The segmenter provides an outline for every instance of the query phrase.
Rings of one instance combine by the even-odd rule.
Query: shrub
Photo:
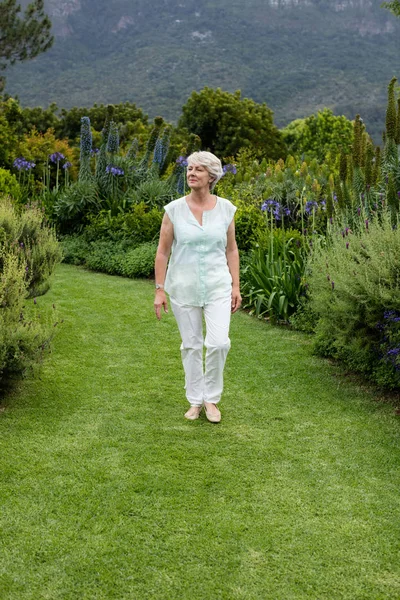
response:
[[[23,255],[26,266],[26,277],[28,288],[28,292],[31,297],[43,294],[49,287],[48,280],[55,267],[61,260],[61,248],[56,239],[55,232],[46,225],[42,210],[36,205],[30,205],[19,213],[9,199],[3,197],[0,201],[0,225],[1,239],[5,249],[16,251]]]
[[[62,251],[63,249],[63,261],[70,264],[79,265],[83,265],[90,250],[90,243],[86,240],[85,236],[69,235],[63,237],[61,241]]]
[[[134,278],[135,277],[144,277],[148,278],[154,275],[154,265],[157,248],[157,242],[149,242],[142,244],[136,248],[131,250],[127,253],[123,267],[122,274],[128,277]]]
[[[93,241],[97,239],[110,239],[115,241],[119,241],[123,239],[129,240],[132,245],[136,245],[156,239],[159,233],[163,214],[159,209],[155,208],[149,209],[143,201],[138,204],[133,206],[127,213],[121,213],[116,216],[111,216],[108,211],[101,211],[99,214],[91,216],[90,223],[85,229],[85,236],[89,241]]]
[[[30,209],[19,215],[8,199],[3,199],[0,203],[0,378],[23,372],[28,368],[37,364],[50,341],[52,331],[42,318],[40,323],[33,307],[31,311],[26,306],[26,297],[35,290],[36,285],[45,283],[45,278],[49,273],[49,267],[54,257],[53,233],[49,231],[48,235],[42,232],[43,224],[40,220],[36,209]]]
[[[122,270],[125,259],[125,253],[121,248],[120,244],[116,244],[109,240],[99,240],[90,244],[90,250],[86,257],[85,266],[92,270],[103,272],[114,275],[122,275]]]
[[[400,228],[392,226],[392,215],[388,211],[382,213],[380,218],[376,217],[372,222],[361,216],[358,228],[351,230],[345,227],[332,231],[325,244],[321,244],[315,248],[310,260],[308,278],[311,308],[317,316],[315,347],[317,353],[346,361],[350,368],[360,371],[386,387],[395,388],[400,387],[400,343],[397,318],[400,312]]]
[[[21,191],[20,186],[14,174],[7,170],[0,167],[0,196],[10,196],[17,200],[21,197]]]
[[[304,275],[304,260],[305,252],[302,245],[296,237],[290,235],[291,231],[275,230],[269,236],[265,235],[261,243],[253,249],[247,258],[247,264],[243,271],[242,286],[244,301],[244,307],[254,311],[257,316],[268,315],[272,321],[288,321],[290,315],[295,312],[305,292]]]
[[[92,270],[103,272],[113,275],[119,275],[132,278],[141,277],[151,277],[154,272],[154,264],[157,247],[157,242],[147,242],[134,247],[130,246],[127,241],[115,242],[108,240],[98,240],[89,244],[85,249],[82,240],[78,239],[77,246],[81,248],[82,254],[84,251],[84,265],[88,268]]]
[[[236,203],[237,211],[235,215],[235,223],[236,239],[239,250],[246,251],[250,250],[250,249],[265,228],[265,219],[260,209],[261,208],[253,203],[251,203],[239,200]]]

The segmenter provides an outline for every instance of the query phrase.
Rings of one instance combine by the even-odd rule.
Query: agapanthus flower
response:
[[[33,169],[36,165],[37,164],[32,161],[30,161],[22,157],[18,157],[20,158],[15,159],[13,165],[16,168],[20,171],[21,170],[29,171],[29,170]]]
[[[66,161],[62,166],[63,169],[65,170],[69,169],[72,165],[72,163],[68,161]]]
[[[188,162],[186,158],[184,156],[180,156],[176,159],[176,163],[181,166],[183,167],[187,167],[188,166]]]
[[[56,163],[60,161],[65,159],[65,156],[61,153],[59,152],[55,152],[50,155],[49,156],[50,161],[54,163]]]
[[[235,175],[237,173],[237,169],[235,165],[231,164],[227,164],[223,166],[223,172],[224,174],[229,173],[231,173]]]
[[[311,214],[313,211],[318,209],[318,203],[315,201],[311,200],[306,202],[305,211],[307,214]]]
[[[111,165],[107,165],[106,170],[106,172],[114,176],[122,176],[124,175],[124,171],[122,168],[109,164]]]
[[[100,152],[99,148],[92,148],[91,151],[91,155],[95,155],[99,153]]]
[[[265,200],[261,206],[261,210],[264,212],[266,211],[272,213],[276,220],[281,220],[281,216],[290,216],[290,209],[281,205],[280,203],[271,198]]]
[[[385,311],[384,314],[384,319],[393,322],[400,322],[400,313],[394,310],[389,310],[391,311]]]
[[[327,200],[323,199],[321,201],[321,206],[322,210],[326,210],[326,201]]]

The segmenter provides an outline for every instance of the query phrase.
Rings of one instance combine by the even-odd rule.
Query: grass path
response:
[[[203,417],[195,422],[186,422],[178,332],[171,313],[158,324],[152,310],[153,288],[151,283],[104,276],[63,265],[57,271],[51,292],[38,300],[39,306],[55,302],[64,321],[38,378],[25,379],[7,399],[0,416],[0,600],[76,599],[203,600],[400,599],[400,425],[392,408],[352,382],[340,377],[333,366],[311,355],[309,339],[301,333],[270,327],[243,313],[234,316],[231,333],[232,345],[226,369],[226,390],[222,404],[223,423],[211,426]]]

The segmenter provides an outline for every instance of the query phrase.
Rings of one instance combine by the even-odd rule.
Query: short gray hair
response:
[[[201,165],[206,168],[213,180],[209,187],[211,191],[224,174],[221,162],[219,158],[210,152],[204,151],[199,151],[191,154],[187,159],[188,165],[193,164]]]

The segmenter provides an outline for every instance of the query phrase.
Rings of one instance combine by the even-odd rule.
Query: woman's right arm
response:
[[[156,255],[155,264],[155,283],[164,286],[169,255],[170,255],[174,234],[173,225],[166,212],[163,218],[160,233],[159,243]],[[164,308],[164,312],[168,313],[168,305],[164,289],[156,289],[154,304],[155,311],[157,319],[161,320],[161,309]]]

